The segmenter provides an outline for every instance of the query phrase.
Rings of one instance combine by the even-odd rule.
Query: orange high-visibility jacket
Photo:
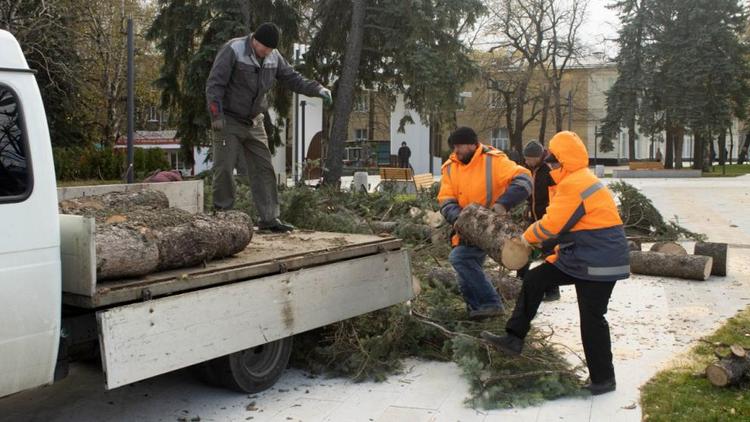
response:
[[[550,140],[549,149],[561,164],[561,168],[553,170],[550,174],[556,183],[555,192],[551,197],[547,212],[542,219],[531,225],[524,233],[525,239],[532,244],[556,242],[555,253],[547,258],[547,262],[552,263],[565,273],[579,279],[598,281],[614,281],[629,277],[629,252],[622,222],[612,195],[606,187],[588,168],[588,154],[585,146],[579,137],[573,132],[560,132]]]
[[[441,183],[438,199],[443,215],[450,224],[454,223],[461,209],[475,202],[490,209],[496,202],[509,209],[525,200],[531,192],[532,186],[530,171],[512,161],[502,152],[491,147],[480,144],[471,161],[467,164],[462,163],[453,153],[443,165]],[[451,240],[453,246],[458,245],[459,241],[458,235],[454,235]],[[515,191],[513,195],[504,196],[510,189]]]

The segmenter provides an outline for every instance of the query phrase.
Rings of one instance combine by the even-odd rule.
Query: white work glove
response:
[[[508,214],[508,213],[505,207],[502,205],[498,203],[495,203],[492,208],[493,212],[500,216],[504,216],[504,215]]]
[[[332,98],[331,91],[325,87],[321,87],[319,91],[319,95],[323,100],[324,105],[329,107],[332,103]]]

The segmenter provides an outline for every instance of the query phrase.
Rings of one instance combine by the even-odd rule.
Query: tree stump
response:
[[[528,261],[530,251],[520,239],[522,232],[507,214],[502,216],[498,215],[491,210],[480,206],[476,204],[472,204],[462,210],[454,226],[464,242],[482,249],[491,258],[508,269],[515,270],[523,267]]]
[[[647,275],[672,277],[704,281],[707,280],[710,274],[713,261],[711,257],[691,255],[671,255],[659,252],[635,251],[630,251],[630,268],[632,273]]]
[[[730,355],[720,359],[719,362],[707,366],[705,372],[707,377],[712,384],[716,386],[723,387],[733,385],[740,382],[750,369],[750,360],[745,349],[738,345],[732,345],[731,348],[732,353]]]
[[[711,275],[726,276],[726,270],[728,246],[726,243],[699,242],[695,244],[694,255],[709,256],[713,258],[713,263],[711,271]]]
[[[667,254],[672,255],[688,255],[688,254],[684,247],[679,244],[675,242],[668,241],[666,242],[658,242],[652,245],[650,250],[653,252],[658,252]]]

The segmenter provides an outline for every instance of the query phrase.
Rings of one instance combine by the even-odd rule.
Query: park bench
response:
[[[663,163],[659,161],[634,161],[629,163],[629,170],[660,170],[664,169]]]

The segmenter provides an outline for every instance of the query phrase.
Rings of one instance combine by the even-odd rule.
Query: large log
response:
[[[515,270],[523,267],[527,263],[530,250],[519,240],[522,233],[520,229],[511,219],[508,214],[501,216],[488,209],[473,203],[462,210],[454,226],[465,243],[478,247],[486,252],[488,256],[508,269]]]
[[[723,358],[719,362],[707,366],[705,372],[708,379],[713,385],[721,387],[738,384],[750,369],[750,359],[746,356],[738,356],[734,354]]]
[[[711,275],[726,276],[727,255],[728,249],[728,245],[725,243],[697,242],[695,246],[694,253],[696,255],[709,256],[713,258],[713,263],[711,271]]]
[[[169,208],[169,201],[167,197],[163,192],[149,189],[121,192],[113,192],[101,195],[86,196],[64,200],[59,203],[59,211],[63,214],[84,215],[90,217],[97,217],[110,215],[136,209],[148,209],[152,210]]]
[[[688,254],[684,247],[675,242],[667,241],[665,242],[658,242],[653,244],[650,250],[653,252],[658,252],[673,255],[686,255]]]
[[[97,221],[97,279],[106,279],[131,277],[147,274],[155,271],[194,266],[216,258],[221,258],[235,254],[243,250],[252,239],[253,231],[250,217],[239,211],[229,211],[212,216],[201,214],[194,215],[178,209],[165,209],[156,211],[137,210],[130,213],[111,216],[104,221]]]
[[[712,257],[689,255],[671,255],[659,252],[641,251],[630,251],[630,268],[632,273],[647,275],[671,277],[704,281],[708,279],[711,271],[712,263]]]

